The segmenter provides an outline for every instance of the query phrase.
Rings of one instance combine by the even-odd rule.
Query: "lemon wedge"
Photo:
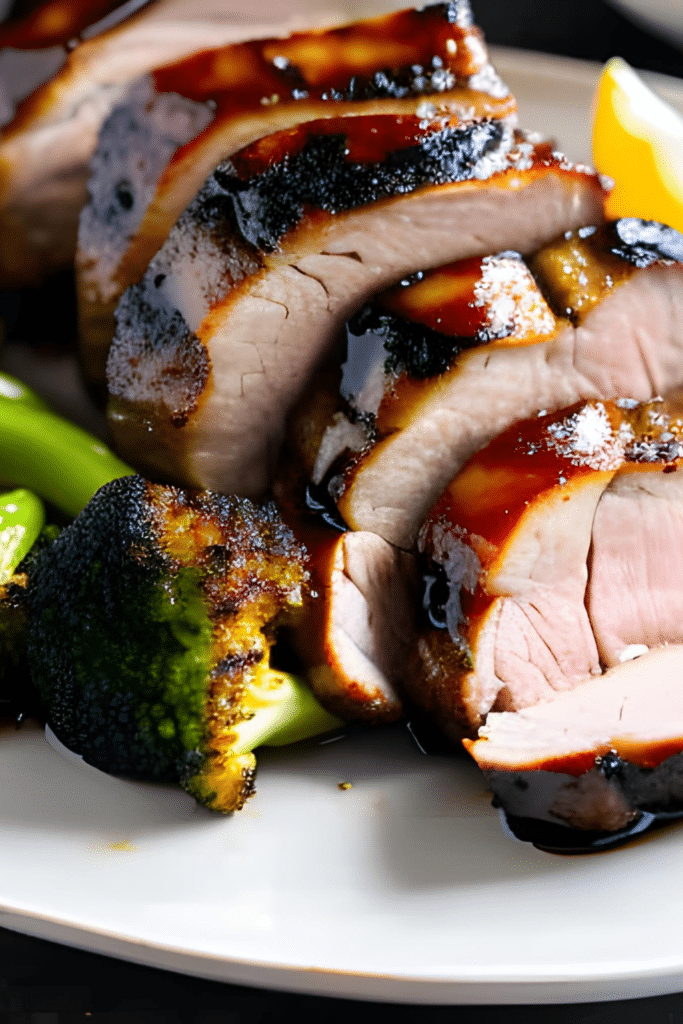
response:
[[[683,232],[683,117],[648,88],[632,68],[620,58],[613,58],[606,64],[597,87],[593,109],[593,160],[598,171],[615,180],[615,187],[606,204],[606,215],[611,218],[630,216],[660,221]]]

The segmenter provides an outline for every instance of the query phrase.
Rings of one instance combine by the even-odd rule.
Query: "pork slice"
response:
[[[198,8],[169,0],[149,6],[115,27],[81,43],[70,52],[57,74],[22,102],[0,137],[0,281],[5,287],[35,283],[50,271],[70,264],[75,253],[78,215],[87,199],[88,166],[96,146],[99,129],[111,110],[120,102],[129,84],[153,68],[199,50],[263,34],[276,34],[294,26],[292,20],[279,26],[253,15],[227,10],[222,0],[209,0]]]
[[[331,711],[348,720],[359,720],[374,724],[396,720],[402,713],[402,693],[414,631],[415,566],[413,557],[392,547],[375,535],[364,533],[344,533],[315,554],[312,561],[314,587],[318,595],[318,606],[297,630],[296,645],[307,665],[307,676],[317,697]]]
[[[122,7],[114,0],[78,0],[65,5],[59,0],[49,0],[37,6],[20,7],[12,6],[12,17],[0,24],[0,128],[11,120],[19,103],[59,71],[66,59],[68,46],[76,39],[85,35],[91,37],[123,20],[150,0],[133,0]]]
[[[424,629],[418,645],[418,670],[409,684],[411,695],[453,733],[453,724],[466,732],[477,731],[493,709],[515,711],[552,698],[556,692],[572,689],[600,671],[599,656],[586,609],[587,561],[596,506],[625,456],[619,432],[621,418],[619,409],[595,402],[560,415],[542,417],[513,426],[470,460],[434,507],[418,538],[428,577],[435,567],[440,583],[430,592],[427,608],[436,596],[436,630]],[[458,661],[448,654],[449,643],[462,654]]]
[[[669,404],[659,400],[643,404],[623,399],[617,404],[621,417],[613,453],[619,464],[600,496],[593,520],[585,603],[604,674],[580,678],[570,692],[542,696],[527,705],[509,706],[499,700],[479,729],[477,739],[465,739],[465,745],[485,771],[496,797],[509,816],[534,820],[531,836],[542,837],[537,822],[561,824],[582,831],[629,834],[629,829],[646,827],[650,815],[683,813],[683,692],[680,681],[683,652],[682,602],[676,556],[683,531],[679,470],[683,464],[683,421]],[[555,620],[553,642],[564,633],[564,624]],[[568,437],[556,432],[556,440],[564,446]],[[552,841],[561,845],[559,832]],[[590,435],[598,436],[594,423]]]
[[[121,294],[117,274],[120,263],[153,195],[159,177],[178,146],[199,134],[211,121],[213,114],[209,106],[170,92],[157,93],[148,75],[129,87],[123,102],[115,107],[103,123],[90,167],[89,201],[80,213],[76,258],[81,358],[86,375],[93,384],[102,384],[107,353],[113,334],[113,312]]]
[[[350,463],[338,503],[342,515],[351,528],[375,531],[391,542],[409,548],[430,507],[459,468],[478,449],[516,420],[540,410],[559,410],[581,400],[631,397],[643,401],[679,388],[683,382],[683,266],[683,239],[670,229],[630,219],[616,223],[604,236],[607,260],[619,259],[628,271],[592,296],[592,301],[572,311],[572,324],[561,319],[553,336],[532,339],[531,345],[511,346],[504,340],[461,352],[450,370],[414,385],[414,397],[405,412],[392,410],[392,381],[386,383],[385,411],[392,427]],[[658,229],[664,246],[657,252]]]
[[[597,177],[551,156],[546,148],[512,148],[506,127],[499,121],[460,125],[378,115],[317,122],[260,141],[217,169],[171,233],[140,284],[127,290],[117,310],[118,330],[109,357],[110,422],[118,447],[149,471],[231,492],[258,494],[267,487],[281,443],[285,419],[317,365],[334,351],[343,322],[373,293],[418,268],[509,245],[512,237],[530,249],[574,220],[601,216],[602,190]]]
[[[681,431],[667,430],[660,447],[669,449],[667,461],[629,463],[622,468],[605,492],[598,506],[593,528],[587,607],[602,662],[609,667],[614,667],[634,653],[668,644],[683,642],[683,600],[681,596],[681,562],[683,530],[683,492]]]
[[[683,645],[673,644],[646,653],[638,658],[612,668],[599,677],[585,682],[582,686],[531,707],[513,712],[491,712],[476,741],[465,740],[466,746],[479,765],[486,770],[520,771],[541,770],[579,775],[593,766],[596,758],[613,751],[630,763],[652,769],[683,748],[683,690],[681,680]]]
[[[492,713],[476,742],[465,742],[482,769],[499,805],[517,834],[544,847],[560,849],[599,849],[642,831],[661,817],[665,820],[683,813],[683,705],[680,682],[683,659],[683,646],[673,645],[652,651],[633,661],[612,668],[604,675],[577,689],[516,713]]]
[[[172,227],[217,164],[256,139],[315,118],[381,113],[467,116],[471,118],[513,117],[516,103],[489,64],[479,29],[453,17],[453,6],[442,2],[419,10],[405,10],[341,27],[212,48],[159,69],[129,92],[102,127],[88,187],[90,199],[80,218],[77,258],[81,352],[86,373],[93,383],[105,384],[106,357],[114,332],[114,309],[125,288],[139,281]],[[168,115],[182,102],[202,113],[184,121],[174,131]],[[120,216],[120,183],[125,182],[126,216]]]

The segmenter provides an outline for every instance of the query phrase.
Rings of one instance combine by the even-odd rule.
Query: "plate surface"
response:
[[[424,1003],[525,1003],[615,999],[683,990],[683,823],[608,854],[556,858],[512,839],[504,832],[477,770],[470,763],[420,755],[402,728],[259,754],[258,797],[231,819],[212,817],[175,789],[118,780],[76,766],[49,746],[39,728],[30,724],[19,731],[7,728],[0,735],[0,925],[98,952],[213,979],[321,994]],[[590,64],[500,50],[495,61],[520,99],[524,124],[553,134],[576,159],[589,157],[588,109],[598,69]],[[683,83],[659,80],[663,93],[683,110]]]

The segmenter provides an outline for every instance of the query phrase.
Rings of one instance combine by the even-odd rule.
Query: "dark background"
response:
[[[22,936],[0,929],[0,1020],[9,1024],[69,1024],[86,1021],[151,1023],[179,1021],[197,1024],[267,1024],[291,1015],[294,1019],[311,1018],[329,1023],[351,1018],[356,1024],[372,1021],[399,1024],[416,1021],[428,1024],[547,1024],[683,1024],[683,994],[624,1002],[562,1006],[506,1007],[430,1007],[396,1006],[276,993],[203,981],[125,963]],[[601,0],[473,0],[475,15],[489,42],[602,61],[617,53],[636,66],[683,77],[683,53],[638,30]],[[611,935],[605,921],[606,941],[619,942],[619,936]]]

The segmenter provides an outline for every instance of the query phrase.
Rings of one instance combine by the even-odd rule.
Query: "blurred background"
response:
[[[335,1021],[348,1018],[396,1024],[410,1021],[500,1024],[623,1024],[683,1024],[683,994],[624,1002],[548,1007],[411,1007],[282,994],[197,980],[129,964],[15,934],[0,927],[0,1017],[9,1024],[70,1024],[87,1020],[139,1022],[186,1021],[201,1024],[251,1024],[281,1020],[286,1014]],[[626,2],[610,4],[597,0],[473,0],[475,18],[492,46],[534,51],[530,54],[500,53],[501,72],[511,69],[526,90],[522,101],[523,121],[533,127],[545,128],[544,118],[573,156],[587,156],[588,120],[575,124],[576,90],[587,113],[591,87],[599,72],[598,64],[617,54],[636,67],[671,76],[683,76],[683,52],[674,45],[676,38],[683,44],[683,3],[679,0],[648,0],[635,5],[637,24],[625,15]],[[352,16],[394,9],[400,5],[380,0],[342,4],[331,0],[314,0],[309,4],[292,0],[225,0],[236,19],[266,22],[290,19],[294,13],[310,19],[312,10],[332,18],[342,10]],[[37,5],[23,0],[0,4],[0,13],[17,17],[29,13]],[[201,13],[203,1],[175,0],[176,13],[181,17]],[[11,60],[0,65],[7,93],[15,88]],[[545,58],[545,54],[598,63],[572,66]],[[605,943],[620,942],[605,921]],[[634,878],[634,915],[637,915],[637,882]],[[682,96],[683,81],[670,95]],[[678,21],[671,28],[665,21],[670,15]],[[666,94],[668,83],[658,82]],[[530,118],[523,115],[529,103]]]

